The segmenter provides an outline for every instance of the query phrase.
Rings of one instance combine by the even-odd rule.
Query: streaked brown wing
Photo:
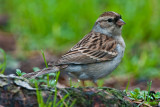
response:
[[[117,56],[117,52],[116,49],[117,43],[114,39],[103,34],[92,32],[89,33],[89,34],[84,37],[81,41],[76,44],[73,48],[60,58],[56,65],[67,64],[87,64],[91,63],[100,62],[104,61],[111,60],[116,56]]]

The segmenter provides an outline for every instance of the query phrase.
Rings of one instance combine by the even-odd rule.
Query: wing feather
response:
[[[72,48],[64,55],[57,61],[56,65],[67,64],[86,64],[99,62],[113,60],[113,58],[117,56],[117,54],[118,54],[116,50],[117,42],[116,40],[103,34],[94,32],[91,32],[87,35]]]

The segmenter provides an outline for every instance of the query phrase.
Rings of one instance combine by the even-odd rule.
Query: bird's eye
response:
[[[113,21],[110,17],[108,20],[108,22],[112,22]]]

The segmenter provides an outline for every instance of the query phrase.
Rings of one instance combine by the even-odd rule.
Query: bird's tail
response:
[[[45,68],[39,71],[30,73],[23,75],[23,77],[28,78],[35,78],[42,75],[49,73],[53,73],[59,71],[59,68],[55,66],[53,67]]]

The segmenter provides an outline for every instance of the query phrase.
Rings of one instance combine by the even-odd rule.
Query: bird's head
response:
[[[125,23],[122,19],[121,15],[120,15],[117,13],[110,11],[109,12],[105,12],[101,15],[100,16],[97,20],[93,28],[94,31],[98,32],[103,33],[109,36],[112,35],[117,35],[121,34],[121,31],[122,27]]]

